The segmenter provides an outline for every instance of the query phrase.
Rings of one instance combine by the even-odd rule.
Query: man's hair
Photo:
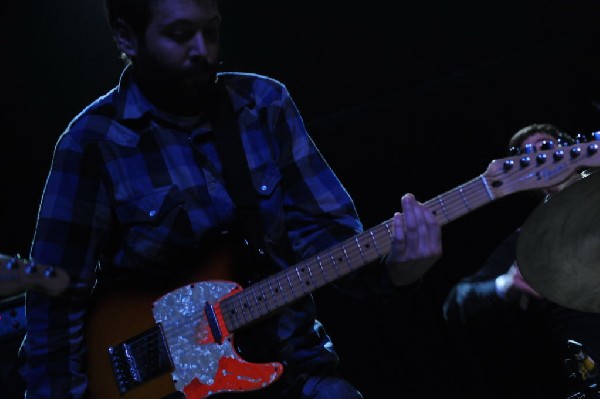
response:
[[[117,19],[121,19],[131,26],[134,31],[141,38],[149,23],[151,16],[151,9],[150,5],[153,0],[105,0],[104,4],[108,22],[113,29],[115,28]]]
[[[568,134],[554,125],[547,123],[536,123],[524,127],[517,131],[511,138],[508,145],[508,151],[511,156],[519,153],[523,142],[530,137],[538,133],[544,133],[554,137],[556,146],[567,146],[574,143],[574,139]]]
[[[114,29],[117,20],[121,19],[131,26],[134,31],[139,37],[143,37],[143,35],[150,22],[152,15],[152,11],[151,6],[153,2],[158,0],[104,0],[104,8],[110,27]]]

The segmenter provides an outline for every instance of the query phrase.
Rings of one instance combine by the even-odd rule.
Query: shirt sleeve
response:
[[[24,366],[20,369],[27,386],[26,397],[30,399],[52,399],[83,398],[87,385],[87,380],[84,373],[85,352],[83,336],[86,303],[95,281],[95,267],[103,234],[109,223],[109,213],[107,195],[99,177],[99,153],[96,146],[91,145],[84,149],[67,134],[63,134],[56,145],[50,172],[43,191],[30,257],[40,264],[51,265],[64,269],[70,277],[69,287],[64,293],[51,297],[34,291],[26,292],[26,304],[27,332],[23,343]]]
[[[476,318],[484,317],[499,309],[511,305],[497,295],[495,281],[496,277],[507,272],[516,257],[516,247],[518,236],[518,229],[501,243],[489,256],[482,267],[475,274],[465,277],[452,287],[443,305],[443,316],[446,321],[453,322],[467,323]]]
[[[286,224],[289,239],[299,259],[305,259],[357,235],[363,232],[363,227],[352,199],[345,187],[336,175],[308,133],[298,110],[287,90],[283,89],[281,110],[275,119],[275,130],[281,150],[281,166],[283,178]],[[360,298],[379,298],[388,294],[394,294],[398,292],[389,281],[386,270],[380,258],[335,281],[333,285],[341,291]]]

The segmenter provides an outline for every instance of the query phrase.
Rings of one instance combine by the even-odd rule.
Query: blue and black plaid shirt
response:
[[[71,278],[70,288],[62,295],[50,298],[35,292],[27,292],[27,332],[23,350],[27,360],[22,372],[28,384],[28,398],[80,398],[86,390],[84,328],[85,311],[97,277],[97,266],[114,270],[174,270],[179,266],[172,261],[200,243],[207,232],[231,224],[234,219],[234,205],[225,188],[209,118],[205,115],[190,119],[174,118],[159,111],[144,97],[126,67],[118,86],[85,108],[69,125],[58,141],[44,190],[30,257],[41,264],[57,266],[67,271]],[[362,231],[353,202],[307,134],[300,114],[284,85],[270,78],[253,74],[221,73],[220,78],[224,82],[232,101],[253,181],[260,203],[267,243],[272,243],[276,263],[283,266],[301,260]],[[337,356],[315,316],[313,299],[309,297],[276,317],[272,331],[265,338],[295,343],[273,345],[282,348],[279,360],[306,366],[318,363],[336,363]]]

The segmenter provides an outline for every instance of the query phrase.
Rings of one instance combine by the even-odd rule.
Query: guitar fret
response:
[[[372,244],[372,233],[370,230],[367,234],[361,236],[362,246],[365,250],[366,262],[369,262],[374,260],[380,256],[377,246]]]
[[[317,265],[318,263],[320,273],[320,277],[323,281],[321,285],[324,285],[330,282],[331,280],[328,276],[326,270],[324,266],[324,261],[321,257],[320,255],[316,257]]]
[[[285,298],[285,292],[281,284],[281,282],[279,278],[279,274],[276,274],[275,277],[277,283],[277,287],[276,290],[278,295],[276,296],[281,297],[283,297],[283,300],[282,305],[286,303]]]
[[[379,249],[378,245],[373,232],[371,229],[369,232],[369,236],[374,245],[374,247],[377,253],[377,256],[382,256],[382,254]]]
[[[261,295],[259,298],[259,302],[263,304],[265,308],[265,314],[270,312],[270,310],[268,307],[267,298],[263,290],[263,284],[259,282],[257,285],[260,291]]]
[[[459,185],[459,192],[462,200],[465,205],[466,208],[470,211],[472,210],[468,203],[468,202],[464,194],[463,189],[463,185]]]
[[[485,190],[488,195],[489,200],[493,200],[494,198],[494,197],[488,184],[486,179],[483,178],[483,176],[481,176],[480,179],[482,182]]]
[[[300,274],[300,271],[298,267],[295,267],[296,275],[298,276],[298,280],[300,284],[300,287],[304,293],[306,293],[305,289],[305,285],[303,280]]]
[[[354,240],[355,242],[360,256],[364,263],[365,259],[362,247],[360,244],[359,238],[357,237],[356,236]]]
[[[292,296],[293,299],[296,299],[297,297],[294,292],[293,285],[290,279],[289,274],[290,273],[286,273],[285,275],[287,280],[290,287],[290,292]]]
[[[233,315],[231,311],[229,305],[228,307],[226,301],[222,301],[220,304],[220,311],[223,318],[227,327],[227,328],[231,328],[234,324],[234,320],[232,318]]]
[[[308,270],[309,277],[312,282],[314,287],[319,287],[320,285],[315,281],[315,277],[312,272],[312,269],[309,263],[307,263],[307,272]]]
[[[279,304],[277,302],[277,294],[273,289],[272,285],[271,284],[271,278],[268,278],[266,282],[269,288],[270,294],[270,298],[275,304],[275,308],[277,308]]]
[[[436,197],[446,219],[448,222],[450,219],[450,218],[446,209],[442,196],[438,196]]]
[[[248,297],[248,292],[249,291],[246,290],[242,291],[245,300],[242,304],[242,308],[243,310],[247,310],[250,312],[251,320],[253,320],[256,318],[253,313],[252,308],[251,302]],[[246,313],[244,312],[244,318],[247,322],[247,318],[245,317]]]
[[[384,224],[387,231],[387,233],[390,239],[393,239],[393,234],[389,226],[389,223],[388,222],[384,222],[386,223]]]
[[[321,274],[327,283],[329,280],[326,275],[321,258],[318,254],[316,257],[317,261]]]
[[[332,263],[331,263],[336,274],[336,277],[340,278],[340,274],[337,265],[337,261],[336,263],[335,258],[331,250],[328,251],[328,253]]]
[[[351,266],[349,257],[347,252],[345,246],[342,245],[342,249],[346,260],[346,264],[347,264],[349,269],[352,270],[353,270]]]

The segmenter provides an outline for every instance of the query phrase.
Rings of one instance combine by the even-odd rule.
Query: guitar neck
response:
[[[69,283],[69,277],[67,273],[60,268],[38,264],[32,260],[22,259],[18,256],[8,256],[0,253],[0,295],[12,295],[23,292],[27,290],[36,290],[52,296],[58,295],[66,289]]]
[[[222,301],[221,310],[229,330],[234,331],[266,316],[324,286],[380,258],[390,252],[393,238],[392,226],[393,218],[382,223],[295,265],[279,272],[245,289]],[[450,222],[492,201],[494,198],[485,178],[479,176],[426,202],[425,206],[432,211],[442,225]]]
[[[279,272],[223,300],[220,305],[223,316],[228,329],[233,331],[260,319],[320,288],[368,264],[389,253],[392,243],[392,218],[380,224],[295,265]],[[521,191],[555,186],[583,168],[587,168],[600,166],[600,149],[597,140],[587,143],[579,143],[569,146],[493,160],[484,173],[426,202],[425,206],[430,209],[443,226],[474,210],[501,197]]]

